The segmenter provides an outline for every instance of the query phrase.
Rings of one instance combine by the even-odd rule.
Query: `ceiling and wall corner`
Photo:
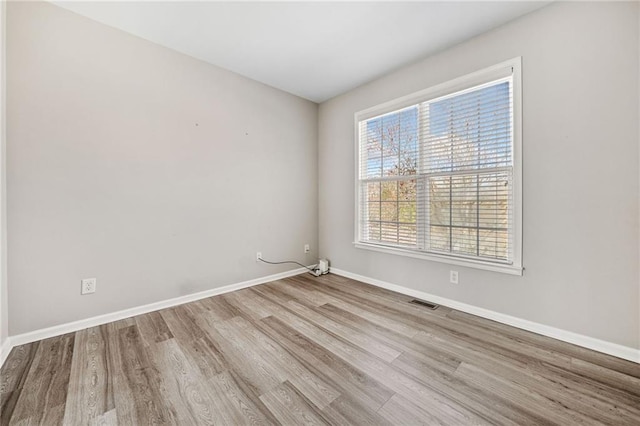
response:
[[[473,37],[546,5],[549,1],[484,2],[432,1],[420,2],[146,2],[54,1],[55,4],[100,22],[315,102],[319,103],[406,65]]]

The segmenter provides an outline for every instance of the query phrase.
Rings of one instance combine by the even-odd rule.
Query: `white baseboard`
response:
[[[587,336],[504,314],[442,297],[379,280],[332,267],[331,272],[335,274],[403,294],[425,300],[471,314],[542,335],[627,360],[640,363],[640,350]]]
[[[213,289],[174,298],[128,309],[59,325],[9,337],[0,349],[0,367],[2,366],[11,349],[17,346],[52,337],[104,324],[147,313],[226,293],[281,279],[307,272],[304,267],[292,270],[254,279]]]
[[[8,336],[7,338],[0,346],[0,367],[2,367],[12,348],[11,340]]]
[[[636,349],[552,327],[438,296],[339,269],[331,267],[332,273],[393,291],[446,306],[461,311],[539,334],[600,352],[638,363],[640,363],[640,349]],[[225,286],[205,291],[111,313],[14,336],[10,336],[0,347],[0,367],[2,366],[13,347],[39,340],[56,336],[162,309],[246,288],[307,272],[303,267],[293,270]]]

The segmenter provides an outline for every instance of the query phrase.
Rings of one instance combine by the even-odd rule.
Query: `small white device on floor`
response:
[[[329,273],[329,261],[326,259],[320,259],[318,265],[317,269],[321,275]]]

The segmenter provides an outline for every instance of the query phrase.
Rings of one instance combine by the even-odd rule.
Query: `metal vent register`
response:
[[[432,310],[438,309],[439,305],[429,302],[417,299],[414,299],[409,302],[410,303],[426,307]]]

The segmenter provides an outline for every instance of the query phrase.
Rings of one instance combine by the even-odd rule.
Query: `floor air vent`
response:
[[[409,302],[410,303],[415,304],[426,307],[433,310],[437,309],[439,306],[439,305],[429,302],[417,299],[414,299]]]

